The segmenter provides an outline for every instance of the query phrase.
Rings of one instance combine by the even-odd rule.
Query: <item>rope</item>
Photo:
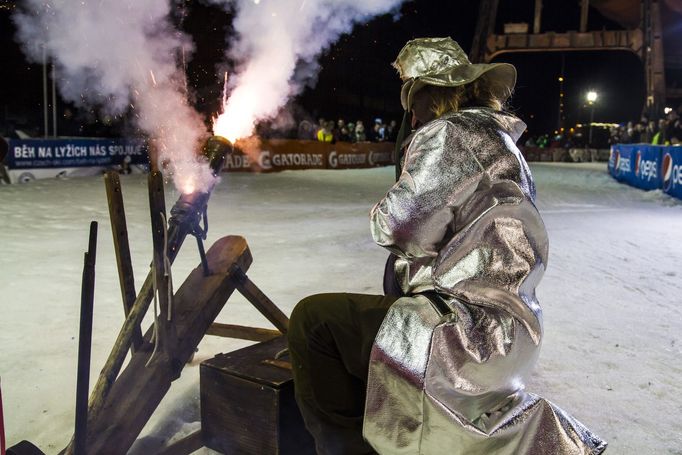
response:
[[[163,261],[163,269],[164,277],[168,279],[168,284],[167,288],[168,296],[168,313],[167,320],[172,321],[172,306],[173,298],[171,266],[171,262],[168,253],[168,235],[167,222],[165,214],[161,212],[160,215],[162,220],[164,236]],[[152,260],[153,289],[154,311],[154,321],[152,339],[154,343],[154,347],[152,353],[144,367],[148,367],[157,353],[161,341],[159,336],[158,327],[159,312],[158,295],[158,286],[155,263]]]
[[[167,290],[168,294],[167,298],[168,304],[168,311],[167,320],[172,321],[173,296],[173,289],[171,267],[171,263],[170,259],[168,255],[168,233],[166,216],[161,212],[162,221],[163,219],[164,235],[163,264],[164,264],[164,275],[168,280],[168,285]]]
[[[154,322],[153,326],[152,339],[154,343],[154,347],[152,353],[149,358],[144,367],[148,367],[157,353],[159,345],[158,326],[158,300],[157,296],[158,290],[158,285],[156,277],[156,268],[153,260],[152,263],[153,290],[154,312]]]

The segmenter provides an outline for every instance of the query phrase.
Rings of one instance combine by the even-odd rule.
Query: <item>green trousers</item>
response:
[[[298,303],[291,315],[288,334],[290,356],[292,362],[296,399],[307,427],[315,439],[317,452],[321,455],[343,455],[370,454],[375,453],[362,437],[362,427],[370,353],[376,335],[389,308],[399,297],[393,296],[331,293],[310,296]]]

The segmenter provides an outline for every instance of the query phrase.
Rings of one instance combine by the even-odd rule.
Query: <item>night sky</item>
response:
[[[398,15],[386,15],[357,26],[352,34],[344,36],[320,58],[321,70],[316,84],[297,97],[289,107],[298,119],[324,117],[369,120],[377,116],[399,120],[402,112],[399,101],[400,84],[396,71],[389,65],[407,40],[424,36],[452,36],[466,51],[470,51],[478,10],[478,1],[437,1],[415,0],[404,3]],[[559,107],[559,78],[563,58],[566,126],[589,120],[589,109],[584,106],[584,95],[589,88],[598,91],[600,98],[594,113],[595,122],[622,122],[638,118],[644,104],[645,92],[643,68],[638,58],[627,52],[565,52],[561,53],[529,53],[500,55],[495,61],[506,61],[518,66],[518,83],[510,108],[528,123],[531,135],[550,132],[557,128]],[[220,9],[204,2],[186,1],[184,14],[179,10],[176,21],[196,42],[196,53],[188,65],[188,79],[196,95],[195,106],[208,118],[218,109],[221,88],[216,68],[223,60],[225,36],[229,34],[231,18]],[[10,18],[12,6],[0,3],[0,60],[0,122],[41,130],[42,124],[42,66],[27,63],[13,37],[15,32]],[[578,28],[579,12],[578,2],[546,0],[543,15],[543,29],[561,31]],[[532,28],[533,1],[500,0],[496,30],[501,33],[504,22],[528,22]],[[589,29],[621,29],[591,8]],[[88,113],[60,104],[60,115],[67,107],[82,123]]]

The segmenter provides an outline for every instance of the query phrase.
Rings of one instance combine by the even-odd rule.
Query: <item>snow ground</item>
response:
[[[554,401],[609,441],[612,454],[682,454],[682,266],[682,203],[659,192],[643,192],[612,181],[601,163],[572,165],[551,163],[531,165],[538,187],[538,203],[550,235],[550,266],[537,292],[544,310],[545,343],[529,389]],[[65,446],[73,431],[80,282],[89,221],[100,221],[91,379],[93,385],[123,320],[103,183],[99,177],[36,181],[23,185],[0,186],[0,373],[8,444],[27,438],[51,455]],[[225,234],[245,235],[255,258],[248,274],[287,314],[303,296],[322,291],[379,292],[386,253],[374,245],[368,231],[367,212],[393,181],[393,168],[360,170],[283,172],[278,174],[225,174],[209,205],[209,244]],[[199,427],[198,363],[218,353],[244,346],[248,343],[206,336],[193,362],[174,385],[131,453],[143,454],[167,439],[183,436]],[[131,246],[138,288],[146,275],[151,255],[145,176],[122,176]],[[270,326],[241,296],[233,295],[218,319],[223,322]],[[187,242],[173,269],[176,286],[199,261],[193,242]],[[165,197],[169,207],[178,196],[170,187]]]

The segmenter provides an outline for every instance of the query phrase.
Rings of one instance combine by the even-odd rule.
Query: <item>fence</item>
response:
[[[682,199],[682,147],[676,146],[659,146],[644,144],[618,144],[611,147],[608,169],[610,175],[620,182],[639,188],[647,190],[660,189],[671,196]]]

